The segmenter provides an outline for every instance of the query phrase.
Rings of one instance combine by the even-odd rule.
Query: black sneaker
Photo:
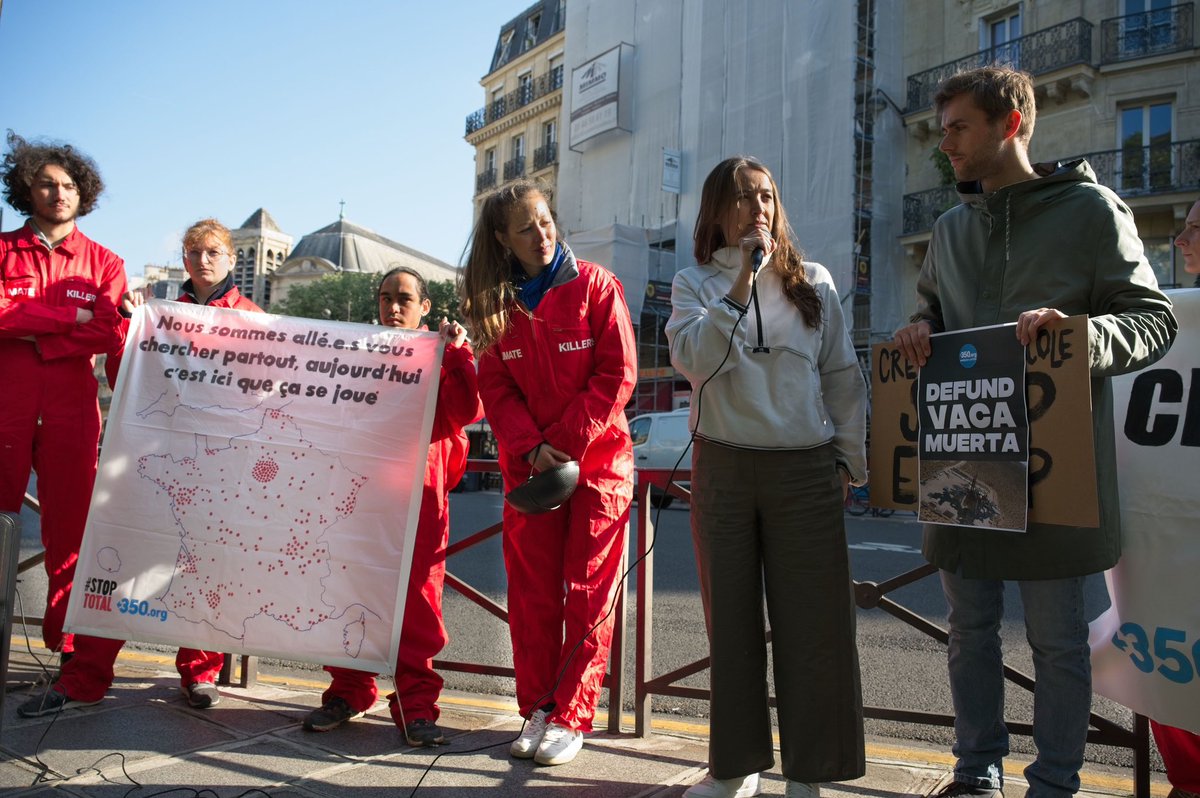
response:
[[[205,709],[220,703],[220,694],[213,683],[198,682],[181,688],[185,695],[190,706],[199,709]]]
[[[407,725],[404,730],[405,736],[409,745],[431,747],[445,744],[446,740],[443,733],[435,723],[426,719],[417,719]]]
[[[98,704],[102,699],[90,701],[82,701],[70,698],[64,691],[50,690],[43,694],[33,697],[18,707],[17,714],[23,718],[33,718],[57,713],[67,709],[83,707]]]
[[[354,711],[343,698],[336,696],[330,699],[320,708],[310,712],[303,722],[303,728],[308,731],[322,732],[331,730],[351,719],[362,717],[366,713],[361,711]]]
[[[1002,791],[998,788],[970,784],[962,782],[954,781],[947,785],[937,792],[931,795],[930,798],[1004,798]]]

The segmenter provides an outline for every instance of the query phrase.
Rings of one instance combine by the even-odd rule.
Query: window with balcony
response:
[[[980,19],[980,49],[991,51],[991,62],[1009,65],[1015,68],[1020,68],[1020,41],[1022,24],[1020,8],[1009,8],[1000,14]]]
[[[533,100],[533,80],[531,71],[527,71],[518,76],[518,105],[522,106],[527,104]]]
[[[497,158],[496,149],[493,147],[485,150],[482,156],[481,169],[476,178],[476,193],[481,193],[495,186],[496,184],[496,170]]]
[[[557,163],[557,120],[548,120],[542,124],[542,145],[534,152],[534,169],[538,170]]]
[[[504,180],[510,180],[522,177],[525,173],[525,136],[523,134],[512,137],[510,145],[510,159],[505,163],[504,170]]]
[[[1123,4],[1125,18],[1123,48],[1126,52],[1140,53],[1161,50],[1173,41],[1173,21],[1170,9],[1172,5],[1172,0],[1125,0]]]
[[[1122,107],[1119,112],[1120,125],[1118,190],[1123,193],[1133,193],[1165,190],[1173,184],[1173,149],[1171,145],[1173,128],[1173,108],[1170,100]]]
[[[548,90],[552,91],[562,87],[563,79],[563,57],[560,55],[551,58],[549,61],[549,80],[550,84]]]

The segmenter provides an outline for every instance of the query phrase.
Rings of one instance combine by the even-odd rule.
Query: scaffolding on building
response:
[[[875,0],[857,0],[856,14],[854,135],[855,139],[854,230],[853,341],[860,354],[869,347],[871,327],[871,234],[873,191],[874,124],[876,87],[875,78]]]

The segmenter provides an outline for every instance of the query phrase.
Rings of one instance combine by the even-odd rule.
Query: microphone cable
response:
[[[583,644],[614,612],[619,597],[623,594],[628,576],[653,550],[657,540],[657,531],[653,531],[648,548],[625,568],[619,579],[606,613],[578,640],[567,656],[553,686],[533,703],[535,707],[540,707],[553,696],[560,684],[571,661]],[[749,308],[738,305],[739,314],[733,325],[724,356],[718,365],[696,390],[696,423],[690,430],[689,440],[669,473],[667,484],[673,483],[675,475],[683,459],[692,447],[697,434],[702,408],[703,392],[708,383],[719,374],[731,355],[738,326],[748,313]],[[523,732],[529,720],[525,719],[515,737],[487,745],[460,751],[446,751],[438,754],[430,761],[409,794],[409,798],[415,796],[425,778],[443,756],[453,756],[477,753],[502,745],[511,745]],[[664,508],[661,503],[656,509],[653,527],[657,528]],[[609,712],[618,712],[618,718],[624,707],[609,707]],[[627,538],[622,552],[629,550]],[[617,668],[623,668],[623,663],[616,663]],[[647,490],[647,499],[651,493]]]

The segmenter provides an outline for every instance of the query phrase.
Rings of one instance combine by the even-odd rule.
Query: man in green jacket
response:
[[[963,202],[937,219],[918,283],[918,309],[909,324],[896,332],[895,342],[914,363],[925,365],[932,333],[1015,322],[1017,339],[1027,346],[1041,328],[1069,315],[1089,314],[1088,343],[1100,524],[1097,529],[1031,523],[1025,533],[926,525],[922,552],[939,569],[949,610],[949,677],[956,718],[955,777],[938,795],[1002,797],[1003,757],[1008,753],[1000,632],[1005,579],[1018,581],[1035,669],[1034,740],[1039,755],[1025,771],[1030,798],[1073,795],[1078,789],[1091,703],[1090,657],[1083,591],[1085,576],[1111,567],[1121,555],[1109,377],[1143,368],[1163,356],[1174,339],[1177,323],[1146,259],[1131,211],[1111,190],[1099,185],[1086,161],[1031,165],[1027,154],[1035,120],[1034,89],[1029,75],[1006,68],[986,67],[954,75],[942,84],[935,98],[944,137],[940,145],[953,166]]]

